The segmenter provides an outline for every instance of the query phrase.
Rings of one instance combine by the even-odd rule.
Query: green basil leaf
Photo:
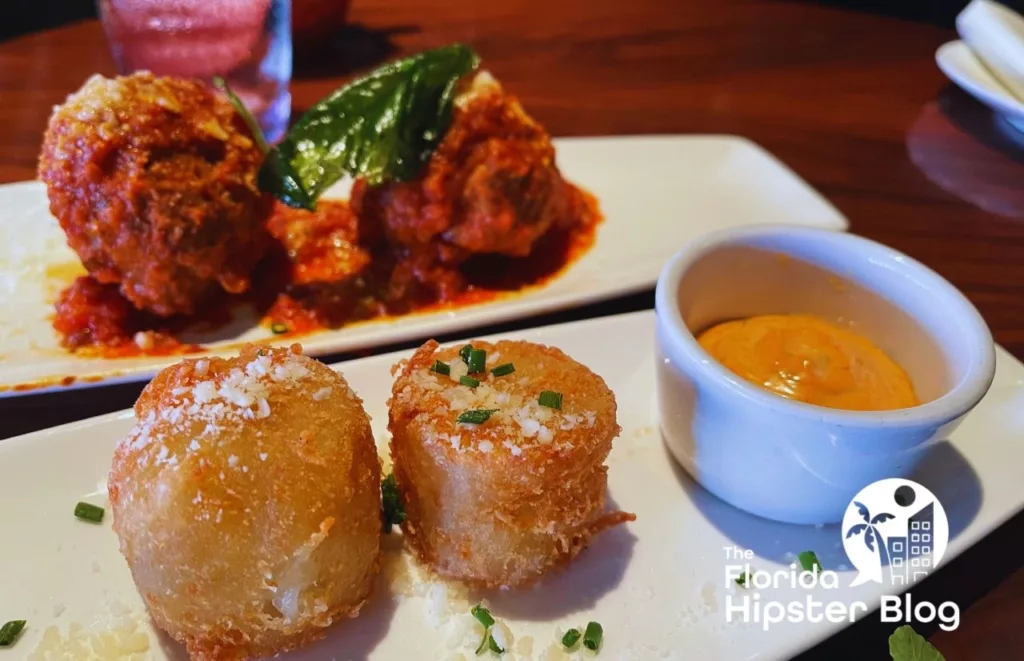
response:
[[[889,650],[893,661],[944,661],[944,658],[938,650],[908,625],[904,625],[896,629],[889,639]]]
[[[346,175],[365,178],[372,185],[391,179],[404,182],[416,176],[441,141],[451,121],[452,106],[459,81],[478,66],[479,58],[465,45],[455,44],[421,53],[387,65],[337,90],[304,114],[281,143],[272,149],[263,163],[259,178],[260,187],[291,206],[312,209],[323,191]]]

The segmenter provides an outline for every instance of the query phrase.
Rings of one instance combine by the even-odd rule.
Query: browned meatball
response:
[[[162,316],[193,312],[201,302],[221,289],[236,294],[248,289],[250,272],[270,244],[264,224],[272,201],[259,192],[255,179],[263,157],[234,108],[201,82],[160,77],[144,72],[112,79],[95,76],[53,112],[45,135],[39,165],[39,178],[46,184],[51,209],[89,273],[101,283],[119,284],[122,294],[135,306]]]
[[[453,268],[474,254],[487,253],[521,257],[529,255],[535,241],[556,225],[573,225],[571,189],[556,168],[554,147],[546,130],[527,115],[515,98],[507,94],[484,72],[474,79],[470,87],[457,98],[451,126],[421,174],[411,181],[369,186],[357,180],[352,197],[353,208],[360,217],[382,225],[389,243],[397,248],[400,258],[394,279],[400,297],[404,280],[433,285],[441,299],[461,284]]]

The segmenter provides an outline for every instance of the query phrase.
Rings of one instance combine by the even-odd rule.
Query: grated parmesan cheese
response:
[[[596,413],[592,411],[572,413],[540,405],[535,395],[515,391],[517,385],[531,392],[529,377],[525,375],[514,382],[510,379],[490,380],[485,373],[478,387],[469,388],[458,383],[459,379],[467,374],[468,368],[463,360],[456,358],[449,362],[450,372],[446,377],[426,367],[409,372],[409,383],[401,388],[397,395],[399,402],[408,404],[425,395],[439,395],[447,406],[435,406],[432,418],[426,416],[421,431],[425,444],[448,443],[457,452],[476,451],[488,454],[498,448],[504,448],[513,456],[520,456],[531,448],[559,443],[558,432],[575,430],[585,422],[590,428],[596,424]],[[468,440],[456,434],[451,436],[436,427],[438,421],[457,416],[461,411],[490,409],[497,410],[484,425],[457,423],[457,429],[466,429],[472,438]],[[571,439],[563,439],[561,444],[570,443]],[[490,352],[488,361],[498,353]]]
[[[150,638],[146,630],[144,615],[126,612],[107,628],[96,631],[86,631],[80,623],[71,623],[63,636],[57,625],[46,628],[38,645],[27,657],[27,661],[143,661],[149,658]]]
[[[446,652],[436,651],[432,654],[424,654],[422,658],[437,658],[451,661],[476,658],[474,652],[484,633],[484,627],[471,615],[471,608],[478,600],[470,600],[471,594],[466,586],[457,582],[448,582],[438,577],[417,562],[407,550],[397,547],[384,555],[381,572],[386,584],[395,598],[401,602],[418,600],[422,602],[427,622],[443,639]],[[500,657],[505,661],[532,661],[535,644],[534,638],[530,636],[515,638],[511,628],[499,616],[491,631],[496,643],[507,651]],[[561,653],[560,643],[554,643],[551,652],[542,651],[538,658],[565,661],[572,658]],[[498,658],[488,651],[485,658]],[[486,608],[488,604],[485,599],[482,603]],[[558,641],[562,637],[559,629]]]
[[[152,455],[140,453],[137,461],[143,465],[152,457],[157,465],[167,465],[177,470],[179,458],[162,443],[169,434],[188,434],[195,423],[206,423],[197,438],[192,438],[187,447],[188,452],[200,451],[200,438],[218,435],[224,422],[233,419],[268,418],[272,413],[272,407],[268,397],[272,383],[279,383],[287,387],[311,374],[304,361],[309,360],[294,352],[284,357],[273,358],[269,355],[258,355],[242,368],[233,368],[226,374],[216,374],[195,383],[190,387],[176,387],[169,392],[176,400],[175,405],[164,408],[157,417],[156,411],[150,411],[145,418],[138,420],[122,444],[127,444],[131,450],[143,450],[157,441],[162,444]],[[194,375],[206,378],[210,371],[209,360],[199,360],[194,365]]]

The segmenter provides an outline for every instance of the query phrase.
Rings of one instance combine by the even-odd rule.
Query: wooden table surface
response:
[[[1004,347],[1024,359],[1024,136],[1013,134],[986,109],[950,85],[933,63],[937,46],[956,37],[948,30],[804,2],[701,0],[673,3],[660,0],[507,0],[500,2],[421,0],[355,0],[349,28],[318,56],[315,66],[299,63],[292,90],[299,112],[353,74],[390,57],[456,41],[467,42],[481,54],[487,66],[554,135],[674,133],[726,133],[747,136],[775,154],[832,201],[851,220],[852,230],[912,255],[951,280],[975,303]],[[40,138],[50,109],[94,73],[114,73],[100,24],[88,22],[0,43],[0,182],[33,179]],[[1024,658],[1024,580],[1019,550],[1024,518],[1020,515],[914,589],[914,595],[935,602],[955,600],[966,610],[959,630],[930,637],[950,661]],[[141,387],[126,386],[0,402],[1,437],[130,406]],[[874,615],[799,658],[804,659],[888,659],[886,639],[892,628]],[[511,328],[652,307],[650,293],[504,326]],[[915,625],[929,635],[935,627]]]

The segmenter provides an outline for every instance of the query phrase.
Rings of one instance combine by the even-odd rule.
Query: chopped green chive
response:
[[[513,363],[504,363],[506,364],[499,365],[495,367],[490,370],[492,375],[496,377],[504,376],[515,372],[515,368]]]
[[[488,609],[479,604],[478,604],[471,609],[471,613],[476,620],[478,621],[486,628],[493,626],[495,622]]]
[[[812,551],[803,551],[798,554],[798,558],[801,565],[804,570],[816,573],[821,571],[822,568],[814,552]]]
[[[5,623],[0,629],[0,647],[11,647],[19,635],[26,625],[26,620],[16,620]]]
[[[585,631],[583,641],[584,646],[588,649],[596,652],[599,648],[601,644],[603,635],[603,627],[597,622],[592,621],[588,623]]]
[[[561,642],[564,647],[571,650],[579,641],[583,634],[578,629],[572,628],[567,631],[562,637]]]
[[[489,638],[490,640],[489,628],[484,633],[480,643],[478,647],[475,651],[476,655],[480,655],[487,649]]]
[[[486,351],[481,349],[472,349],[467,357],[466,362],[470,373],[477,373],[485,371],[486,355]]]
[[[482,424],[488,420],[492,414],[498,411],[498,409],[478,409],[465,411],[457,416],[457,423],[478,424]]]
[[[736,584],[742,587],[747,587],[751,575],[747,572],[743,572],[739,577],[734,580]]]
[[[78,502],[73,513],[78,518],[94,522],[102,522],[104,515],[104,508],[100,507],[84,502]]]
[[[280,322],[276,322],[271,325],[271,329],[272,333],[277,334],[283,334],[288,332],[288,328],[286,324]]]
[[[429,369],[434,372],[444,375],[450,375],[451,368],[448,364],[439,360],[435,360],[435,364]]]
[[[473,388],[480,386],[480,381],[474,378],[467,376],[461,376],[459,380],[459,384]]]
[[[471,351],[473,351],[473,347],[470,343],[460,349],[459,354],[463,361],[468,363],[469,356]]]
[[[540,393],[538,403],[542,406],[560,410],[562,407],[562,394],[554,391],[544,391]]]
[[[257,356],[263,356],[267,355],[266,349],[263,348],[259,348],[257,352]]]
[[[402,524],[406,519],[406,514],[397,485],[394,473],[390,473],[382,480],[381,487],[383,517],[383,533],[390,533],[392,526]]]
[[[505,653],[505,650],[498,645],[491,634],[491,628],[495,623],[494,619],[487,608],[483,607],[481,604],[477,604],[470,611],[473,616],[484,628],[483,637],[475,652],[478,656],[488,649],[500,655]]]

